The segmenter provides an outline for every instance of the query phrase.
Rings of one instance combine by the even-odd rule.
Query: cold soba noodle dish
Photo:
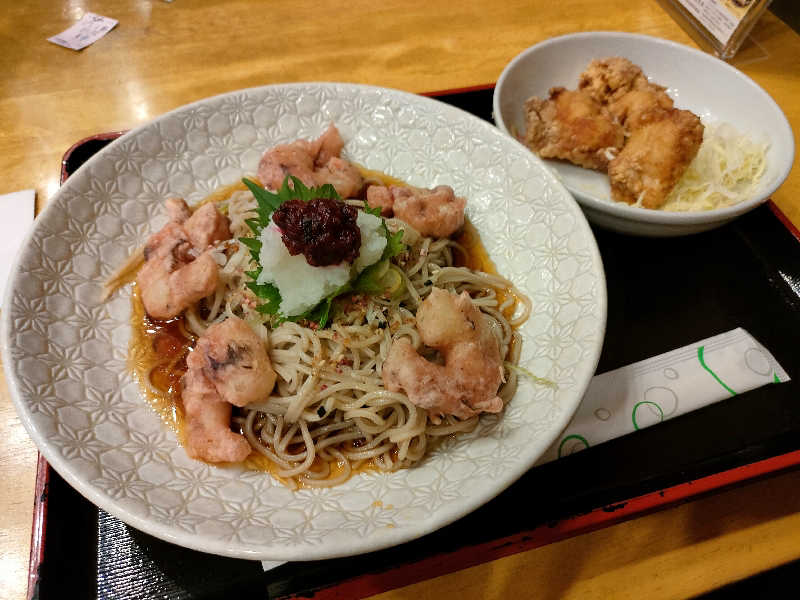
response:
[[[464,217],[465,200],[447,186],[421,190],[341,159],[343,141],[333,124],[317,141],[300,140],[266,150],[256,177],[211,196],[192,211],[181,198],[167,199],[168,224],[151,236],[142,250],[109,284],[109,291],[135,273],[131,364],[152,404],[174,425],[189,456],[211,463],[241,462],[250,467],[266,469],[292,488],[334,486],[363,468],[390,471],[415,465],[438,439],[476,428],[480,413],[500,413],[514,394],[521,342],[515,329],[530,315],[530,301],[507,280],[494,273],[474,231]]]

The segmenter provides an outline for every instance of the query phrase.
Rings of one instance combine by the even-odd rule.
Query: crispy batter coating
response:
[[[207,249],[210,245],[231,237],[228,218],[220,213],[212,203],[204,205],[192,214],[184,201],[178,198],[171,198],[166,201],[167,212],[171,220],[164,227],[149,238],[144,248],[145,262],[136,277],[145,309],[152,318],[169,319],[179,314],[187,307],[212,293],[218,283],[218,266]]]
[[[231,237],[228,218],[220,212],[213,203],[206,203],[194,211],[188,219],[183,222],[183,226],[194,248],[199,251],[203,251],[217,242]]]
[[[234,432],[230,429],[232,405],[222,400],[213,384],[198,370],[189,370],[184,377],[182,398],[186,420],[186,450],[190,457],[210,462],[239,462],[247,458],[252,449],[244,436]]]
[[[367,188],[366,198],[370,208],[380,208],[382,217],[391,217],[393,214],[394,198],[390,188],[382,185],[372,185]]]
[[[474,306],[467,292],[457,295],[442,289],[434,287],[418,309],[416,320],[417,329],[424,344],[440,351],[444,360],[444,365],[435,364],[420,356],[406,337],[394,340],[382,370],[382,378],[388,391],[404,391],[412,403],[427,410],[432,422],[438,423],[443,415],[453,415],[464,420],[483,412],[497,413],[503,409],[503,401],[497,394],[503,375],[502,360],[497,340],[479,309]]]
[[[663,113],[668,112],[673,108],[673,101],[665,92],[654,87],[631,90],[609,104],[609,110],[623,127],[626,135],[650,121],[657,120]]]
[[[530,98],[525,105],[527,124],[525,143],[542,157],[564,159],[584,167],[608,172],[612,199],[653,209],[660,208],[697,153],[703,139],[704,128],[698,117],[689,111],[677,109],[663,86],[650,82],[640,67],[624,57],[608,57],[592,60],[581,74],[576,92],[552,87],[549,99]]]
[[[187,358],[187,371],[183,379],[182,400],[186,422],[186,445],[188,456],[210,462],[238,462],[244,460],[251,452],[251,448],[244,436],[231,430],[232,405],[243,406],[255,401],[266,399],[275,385],[276,375],[263,342],[247,323],[235,316],[211,325],[199,339],[195,348]]]
[[[555,158],[567,160],[582,167],[605,171],[609,161],[622,147],[624,140],[623,130],[609,111],[584,91],[570,91],[560,86],[550,89],[550,97],[546,100],[534,97],[527,100],[525,106],[527,126],[525,138],[525,143],[543,158]]]
[[[429,189],[406,186],[393,186],[385,187],[372,185],[367,190],[367,203],[371,208],[380,207],[382,216],[394,216],[409,224],[421,235],[440,238],[448,237],[461,229],[464,223],[464,211],[467,199],[455,195],[454,191],[450,186],[442,185]]]
[[[591,61],[584,72],[579,77],[578,88],[586,92],[594,99],[604,105],[612,102],[631,90],[652,86],[657,88],[664,89],[649,83],[641,68],[625,58],[619,57],[610,57]]]
[[[276,380],[276,375],[263,341],[243,319],[233,316],[221,322],[211,325],[199,339],[187,363],[190,368],[202,369],[203,374],[211,381],[224,401],[236,406],[242,407],[257,401],[266,399],[273,388]]]
[[[257,175],[262,184],[273,190],[279,189],[287,175],[292,175],[298,178],[307,186],[320,186],[327,183],[332,184],[342,198],[357,197],[363,186],[363,178],[355,165],[340,157],[344,143],[337,128],[332,123],[320,137],[313,141],[299,140],[270,148],[263,155],[259,164]]]
[[[696,155],[702,141],[704,128],[697,116],[690,111],[674,109],[651,112],[649,118],[643,119],[641,126],[633,131],[619,155],[609,163],[608,171],[613,200],[634,204],[640,200],[643,207],[653,209],[660,208],[673,188]]]

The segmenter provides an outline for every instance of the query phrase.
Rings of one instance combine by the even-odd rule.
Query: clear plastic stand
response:
[[[773,0],[658,0],[668,13],[705,49],[712,52],[725,61],[733,58],[754,25]]]

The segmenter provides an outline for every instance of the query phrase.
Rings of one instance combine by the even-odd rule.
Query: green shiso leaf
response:
[[[323,184],[322,186],[308,188],[299,178],[289,175],[284,181],[278,194],[282,202],[293,199],[299,199],[305,202],[318,198],[324,198],[342,200],[332,184]],[[289,187],[289,179],[293,183],[292,188]]]
[[[281,298],[279,291],[275,286],[269,283],[260,284],[255,281],[246,282],[246,284],[262,302],[258,305],[257,310],[262,313],[269,314],[278,314]],[[258,271],[262,270],[259,267]]]
[[[380,207],[370,207],[368,203],[365,201],[364,211],[376,217],[381,218],[381,211]]]
[[[317,322],[320,328],[324,328],[328,322],[330,310],[333,301],[333,297],[328,297],[308,313],[305,318],[310,321]]]
[[[261,231],[262,227],[259,219],[254,218],[250,218],[245,220],[245,222],[255,234],[256,231]]]
[[[365,201],[364,211],[372,215],[381,219],[384,235],[388,241],[380,260],[389,259],[403,252],[407,248],[403,241],[403,230],[399,230],[393,234],[389,231],[385,221],[381,216],[381,211],[380,207],[371,207]]]
[[[392,234],[388,231],[384,220],[383,225],[387,240],[387,244],[382,255],[382,259],[389,259],[398,255],[406,250],[406,245],[403,241],[403,230],[400,230]]]
[[[250,250],[253,260],[258,264],[262,243],[259,238],[242,237],[238,240],[243,244]]]
[[[329,321],[332,304],[334,299],[346,293],[357,292],[379,295],[388,292],[387,285],[397,278],[387,278],[390,259],[401,253],[407,248],[403,241],[403,231],[390,233],[378,207],[374,208],[365,205],[364,210],[374,216],[381,218],[383,231],[387,243],[380,260],[367,268],[352,282],[346,284],[325,298],[313,308],[299,315],[288,317],[277,312],[282,301],[278,288],[270,283],[260,284],[256,282],[262,271],[260,260],[261,243],[260,238],[263,229],[269,225],[272,213],[285,202],[296,199],[306,202],[316,198],[341,199],[333,185],[327,184],[317,187],[309,187],[296,177],[287,175],[277,193],[271,192],[256,182],[246,178],[241,179],[252,193],[257,202],[256,217],[245,221],[255,237],[242,237],[238,239],[249,249],[253,260],[259,266],[254,270],[244,273],[253,280],[245,283],[262,302],[257,307],[258,312],[276,316],[277,322],[309,320],[316,323],[321,327],[325,327]]]
[[[242,178],[243,183],[249,188],[257,202],[257,219],[248,219],[246,222],[253,232],[257,239],[260,235],[262,229],[268,225],[272,212],[279,207],[282,203],[279,196],[267,190],[255,182],[246,178]]]

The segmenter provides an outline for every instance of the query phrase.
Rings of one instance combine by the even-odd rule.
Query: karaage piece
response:
[[[597,101],[608,108],[611,113],[624,128],[626,135],[651,118],[646,116],[653,110],[660,111],[673,108],[673,102],[664,87],[649,81],[640,67],[623,57],[611,57],[592,60],[579,78],[579,88],[589,94]]]
[[[668,195],[696,155],[703,138],[704,127],[697,116],[689,111],[672,108],[659,113],[660,118],[647,121],[640,127],[632,132],[622,150],[608,165],[608,170],[612,199],[630,204],[640,203],[644,208],[657,209],[664,204]]]
[[[584,72],[579,76],[578,88],[591,95],[594,99],[602,104],[607,104],[616,100],[630,90],[643,88],[653,85],[649,83],[641,68],[625,58],[619,57],[610,57],[591,61]]]
[[[550,88],[550,99],[530,98],[525,102],[526,124],[525,144],[544,158],[555,158],[567,160],[577,165],[606,172],[609,160],[615,156],[624,143],[623,130],[608,110],[593,99],[587,92],[566,90],[562,87]]]
[[[673,100],[658,86],[653,86],[634,89],[623,94],[616,100],[609,103],[608,108],[611,113],[618,121],[628,135],[633,131],[650,121],[657,120],[665,113],[670,111],[673,107]]]

